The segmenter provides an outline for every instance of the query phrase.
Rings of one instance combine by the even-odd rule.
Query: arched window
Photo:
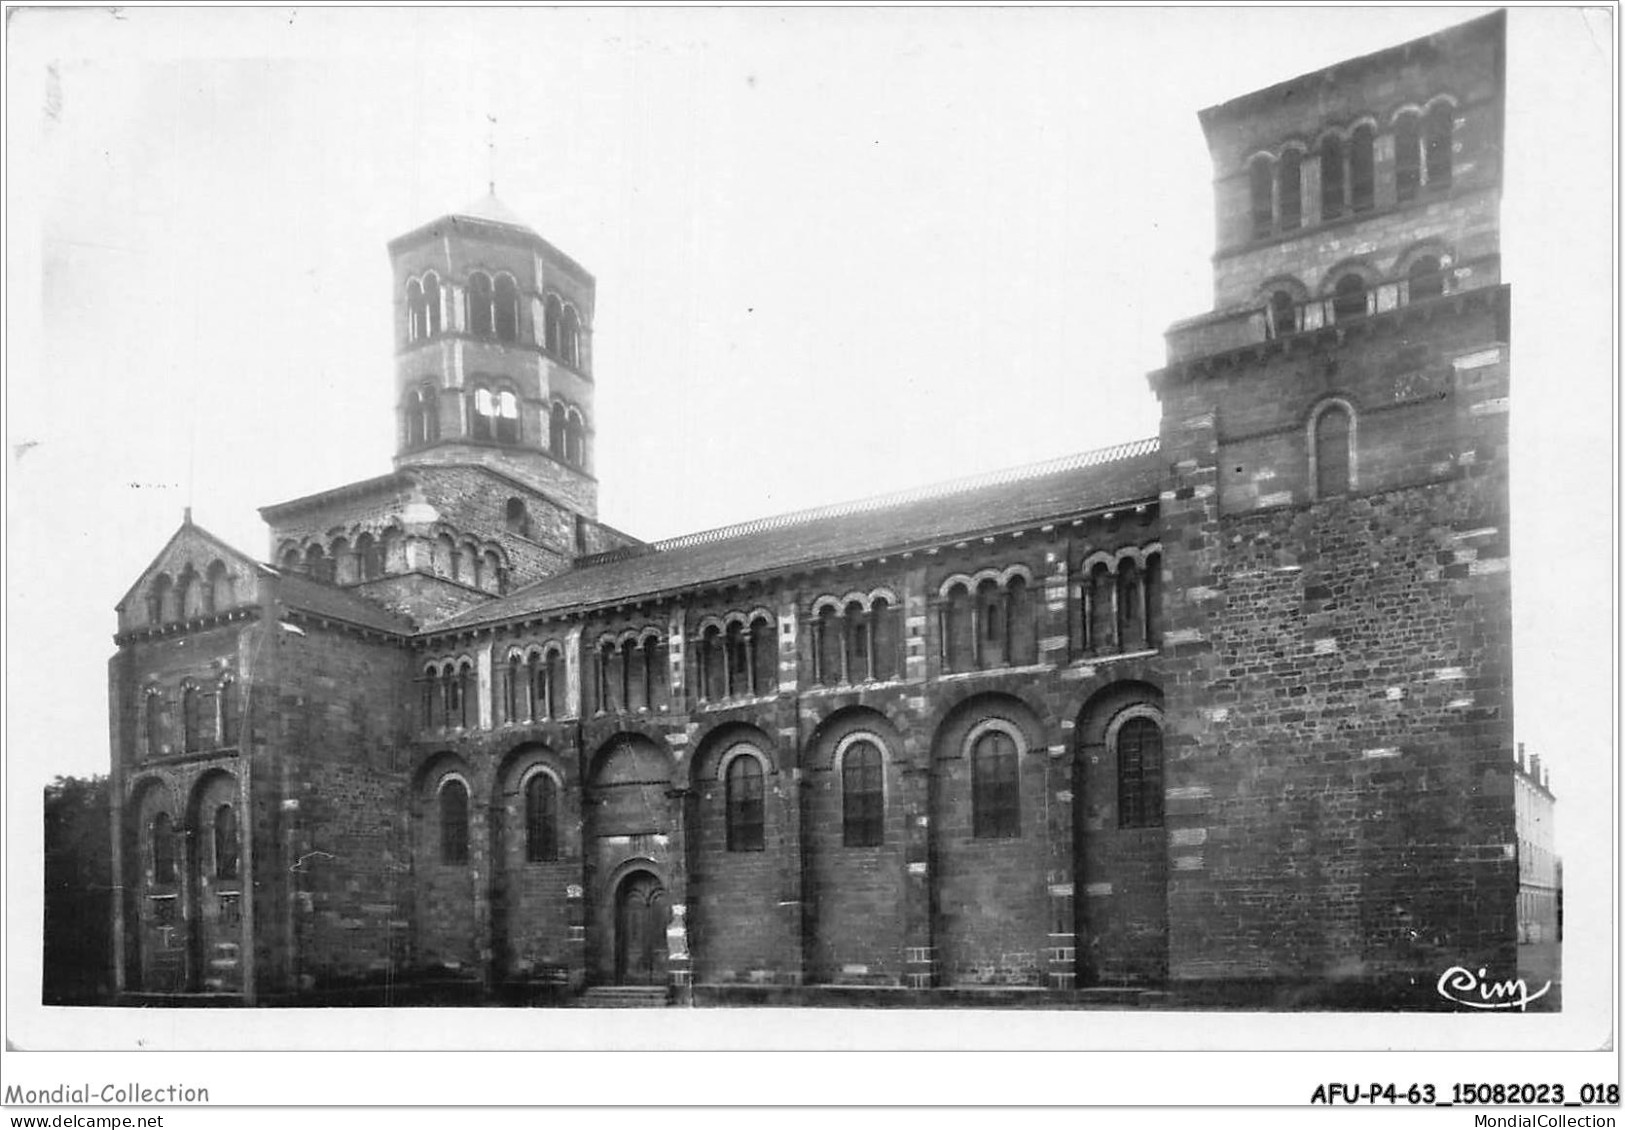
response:
[[[754,755],[740,753],[729,763],[726,776],[726,845],[729,852],[765,850],[763,768]]]
[[[1367,311],[1367,296],[1365,281],[1359,274],[1350,272],[1339,278],[1336,284],[1333,297],[1333,309],[1334,321],[1340,322],[1365,315]]]
[[[361,533],[355,542],[355,551],[359,567],[360,580],[371,580],[383,575],[383,567],[378,545],[370,533]]]
[[[723,644],[725,655],[725,694],[730,697],[748,694],[750,673],[744,625],[735,620],[726,626],[723,636]]]
[[[817,681],[823,685],[830,686],[838,685],[842,681],[843,623],[834,605],[826,604],[820,609],[814,625],[815,664]]]
[[[506,592],[506,570],[501,558],[495,550],[486,550],[482,556],[483,567],[482,586],[486,591],[502,594]]]
[[[1144,573],[1144,590],[1146,647],[1160,647],[1162,631],[1162,596],[1163,592],[1162,559],[1160,552],[1147,555]]]
[[[546,702],[548,719],[556,719],[564,716],[566,697],[566,686],[567,670],[560,651],[550,650],[545,658],[545,666],[548,690]]]
[[[1029,588],[1024,577],[1018,575],[1012,577],[1008,583],[1005,596],[1005,609],[1007,620],[1007,662],[1018,665],[1035,663],[1037,659],[1037,641]]]
[[[417,447],[439,439],[439,424],[435,398],[431,388],[425,386],[410,391],[407,395],[405,412],[406,418],[406,443],[408,447]]]
[[[382,569],[386,573],[405,570],[404,550],[401,531],[396,527],[392,526],[385,529],[380,538],[380,549],[379,553]]]
[[[1440,260],[1434,256],[1422,256],[1411,264],[1408,273],[1408,301],[1413,302],[1421,301],[1442,296],[1444,280]]]
[[[468,323],[469,332],[475,336],[493,336],[495,312],[494,293],[490,277],[482,273],[475,273],[470,278],[467,291]]]
[[[206,576],[207,593],[206,610],[211,613],[221,611],[232,606],[236,602],[232,578],[224,563],[217,559],[209,565]]]
[[[202,613],[202,587],[195,569],[188,563],[178,580],[175,589],[175,602],[180,620],[188,620]]]
[[[897,610],[883,597],[876,597],[872,602],[870,614],[872,676],[882,682],[896,677],[899,645]]]
[[[557,860],[559,849],[558,789],[553,779],[547,772],[536,772],[526,782],[525,795],[526,858],[528,862],[544,862]]]
[[[562,402],[554,400],[550,405],[549,418],[549,451],[557,459],[563,461],[567,460],[566,441],[566,409]]]
[[[1271,234],[1274,226],[1273,181],[1271,162],[1267,156],[1259,155],[1252,160],[1249,166],[1250,188],[1250,209],[1253,239],[1264,238]]]
[[[239,877],[239,828],[236,812],[230,804],[222,804],[215,810],[213,824],[213,847],[216,879],[235,879]]]
[[[1294,230],[1300,226],[1302,219],[1302,179],[1301,174],[1302,152],[1294,147],[1284,150],[1279,164],[1278,177],[1279,229],[1283,231]]]
[[[1098,653],[1117,648],[1119,638],[1116,634],[1115,596],[1116,590],[1111,570],[1105,562],[1097,562],[1092,568],[1089,575],[1088,599],[1089,607],[1088,632],[1090,649]]]
[[[558,297],[550,294],[546,299],[544,305],[544,347],[550,354],[559,355],[562,317],[562,305]]]
[[[1395,123],[1394,146],[1396,200],[1403,202],[1415,199],[1420,189],[1422,173],[1422,146],[1419,116],[1414,113],[1405,113]]]
[[[220,744],[225,747],[236,747],[239,739],[239,706],[236,680],[228,676],[221,681],[218,688],[217,707]]]
[[[460,708],[458,724],[466,729],[473,726],[477,712],[477,686],[474,667],[470,662],[465,661],[460,667],[457,674],[459,687],[458,699]]]
[[[163,700],[161,694],[155,690],[151,690],[144,696],[144,723],[148,757],[162,756],[164,750],[164,728]]]
[[[340,584],[349,584],[358,579],[358,563],[352,554],[347,538],[340,537],[334,540],[329,547],[329,554],[332,565],[335,581]]]
[[[1335,135],[1328,135],[1322,140],[1320,152],[1321,202],[1321,219],[1325,221],[1337,218],[1343,213],[1345,205],[1345,157],[1342,139]]]
[[[1117,635],[1123,651],[1139,650],[1143,643],[1144,631],[1143,610],[1140,605],[1142,594],[1141,581],[1137,565],[1132,559],[1125,559],[1119,563],[1116,575],[1117,587]]]
[[[416,279],[408,283],[406,291],[406,303],[408,316],[407,337],[408,342],[415,342],[427,336],[427,317],[422,286]]]
[[[157,625],[169,619],[172,606],[172,582],[167,573],[161,573],[154,579],[148,598],[148,619],[150,624]]]
[[[1163,826],[1163,760],[1161,728],[1147,716],[1128,719],[1118,730],[1116,740],[1119,826],[1123,828],[1153,828]]]
[[[976,838],[1014,838],[1020,835],[1018,760],[1014,738],[1000,730],[989,730],[976,740],[971,757],[972,783],[973,833]]]
[[[1297,332],[1296,305],[1291,294],[1285,290],[1277,290],[1271,293],[1268,305],[1268,329],[1270,337],[1276,338]]]
[[[440,855],[443,864],[464,864],[469,860],[469,822],[468,793],[465,785],[459,779],[451,778],[444,782],[439,792]]]
[[[490,441],[494,438],[497,409],[495,397],[489,389],[483,386],[477,386],[472,393],[471,434],[473,439]]]
[[[1453,173],[1453,124],[1454,110],[1449,104],[1441,102],[1436,104],[1428,111],[1424,125],[1425,151],[1425,179],[1428,190],[1441,190],[1451,186]]]
[[[531,721],[554,717],[553,705],[550,699],[549,669],[546,659],[533,652],[526,660],[524,706],[524,718]]]
[[[648,687],[649,704],[651,709],[662,709],[669,705],[669,697],[667,685],[667,650],[662,640],[654,636],[648,636],[643,642],[643,657]]]
[[[203,712],[200,692],[195,685],[187,684],[182,689],[182,709],[183,749],[187,752],[193,752],[203,748]]]
[[[177,879],[175,834],[171,817],[167,812],[160,812],[152,818],[150,829],[153,869],[153,881],[155,885],[174,885]]]
[[[518,341],[519,310],[519,296],[517,287],[512,277],[504,274],[498,276],[495,283],[494,312],[495,335],[500,341],[513,342]]]
[[[314,544],[307,548],[305,556],[305,566],[308,573],[312,578],[330,582],[333,578],[332,562],[327,557],[321,545]]]
[[[861,603],[854,601],[847,604],[843,613],[845,632],[846,653],[845,660],[846,681],[854,684],[870,679],[870,655],[871,637],[868,617]]]
[[[973,662],[974,648],[974,632],[970,593],[965,583],[956,583],[948,590],[942,610],[942,638],[945,668],[953,673],[970,670]]]
[[[983,668],[1003,666],[1007,659],[1007,616],[1004,594],[992,578],[982,581],[976,589],[976,615],[978,623],[976,665]]]
[[[424,277],[422,290],[423,294],[423,306],[425,322],[425,336],[433,336],[441,333],[441,288],[437,275],[431,272]]]
[[[521,499],[514,497],[508,499],[505,508],[505,523],[507,531],[527,538],[531,536],[531,519],[525,504]]]
[[[419,682],[422,693],[420,719],[423,728],[432,729],[436,727],[440,710],[443,705],[442,696],[442,684],[438,670],[431,666],[420,677]]]
[[[754,695],[768,695],[777,692],[778,674],[778,658],[776,636],[773,622],[763,615],[752,619],[749,631],[749,646],[751,666],[751,690]]]
[[[577,370],[581,369],[581,330],[579,317],[573,306],[566,305],[563,309],[560,332],[559,357],[567,365]]]
[[[528,700],[534,684],[531,677],[534,671],[535,656],[528,671],[519,654],[510,654],[506,665],[503,704],[503,717],[506,722],[513,723],[526,720],[532,716]]]
[[[584,465],[585,427],[583,417],[574,408],[567,410],[564,428],[564,439],[565,461],[578,467]]]
[[[644,653],[637,640],[629,639],[622,644],[620,651],[620,669],[622,688],[622,699],[628,712],[646,711],[648,707],[648,694],[647,671]]]
[[[456,550],[454,540],[447,534],[441,534],[434,541],[432,551],[432,562],[434,574],[441,576],[456,577]]]
[[[511,444],[519,443],[520,438],[520,423],[518,398],[512,390],[505,389],[497,393],[495,407],[495,437],[498,443]]]
[[[1316,497],[1322,499],[1346,493],[1350,487],[1350,420],[1348,412],[1340,406],[1334,405],[1321,412],[1315,422],[1314,437]]]
[[[1368,124],[1362,124],[1351,134],[1349,158],[1351,203],[1353,212],[1371,211],[1375,203],[1374,154],[1374,128]]]
[[[842,790],[843,844],[847,847],[872,847],[882,845],[884,838],[884,804],[883,761],[880,749],[872,742],[863,740],[854,743],[845,750],[842,760]]]
[[[442,724],[448,726],[460,725],[463,713],[462,684],[454,663],[447,663],[442,672],[441,677],[444,708]]]

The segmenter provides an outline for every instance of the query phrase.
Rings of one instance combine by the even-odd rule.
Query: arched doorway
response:
[[[622,985],[647,986],[664,986],[666,982],[667,941],[666,932],[670,911],[664,886],[654,874],[641,870],[631,872],[621,882],[617,891],[615,925],[616,983]]]

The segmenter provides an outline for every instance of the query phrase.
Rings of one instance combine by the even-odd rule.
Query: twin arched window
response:
[[[1002,730],[989,730],[976,739],[971,751],[973,834],[976,838],[1015,838],[1020,836],[1019,763],[1016,742],[1010,734]]]
[[[439,425],[437,403],[431,386],[422,386],[408,391],[405,404],[405,446],[410,449],[434,442],[439,439]]]
[[[475,336],[492,337],[505,342],[517,342],[519,335],[519,293],[514,279],[506,274],[498,274],[495,279],[481,271],[470,275],[467,292],[468,325],[469,333]]]
[[[438,277],[431,271],[421,280],[412,280],[407,287],[407,336],[409,342],[416,342],[439,334],[441,330],[441,290]]]
[[[518,396],[510,389],[505,388],[495,391],[482,385],[473,390],[473,408],[471,420],[472,438],[506,444],[514,444],[520,441],[520,423]]]
[[[582,329],[579,315],[574,306],[563,302],[555,295],[549,294],[544,304],[544,328],[543,343],[545,350],[566,365],[578,371],[582,370]]]
[[[551,406],[549,448],[554,457],[573,466],[582,467],[585,463],[585,420],[580,410],[561,401],[554,401]]]

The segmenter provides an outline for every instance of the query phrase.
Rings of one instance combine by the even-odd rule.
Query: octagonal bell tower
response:
[[[595,283],[592,275],[512,213],[493,193],[464,209],[435,220],[391,241],[396,349],[397,467],[479,465],[517,478],[587,518],[595,518],[592,340]]]

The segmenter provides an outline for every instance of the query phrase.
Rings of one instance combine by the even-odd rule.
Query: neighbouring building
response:
[[[1162,411],[1158,436],[980,478],[646,543],[599,521],[596,447],[593,276],[491,197],[393,240],[398,450],[389,474],[267,507],[269,561],[238,551],[186,520],[120,603],[110,678],[118,984],[129,1000],[321,1001],[371,985],[443,985],[523,999],[954,1001],[1056,1003],[1207,991],[1306,1005],[1343,1001],[1434,1007],[1436,977],[1450,965],[1512,968],[1520,931],[1517,807],[1528,783],[1514,760],[1508,514],[1509,295],[1499,263],[1505,20],[1496,14],[1240,97],[1200,113],[1215,172],[1214,309],[1169,328],[1166,365],[1148,378]]]
[[[1521,945],[1556,943],[1560,938],[1558,929],[1561,879],[1561,863],[1555,849],[1555,797],[1550,786],[1550,772],[1538,755],[1527,754],[1521,741],[1517,747],[1515,763],[1515,825],[1517,833],[1519,876],[1518,913],[1518,939]]]

